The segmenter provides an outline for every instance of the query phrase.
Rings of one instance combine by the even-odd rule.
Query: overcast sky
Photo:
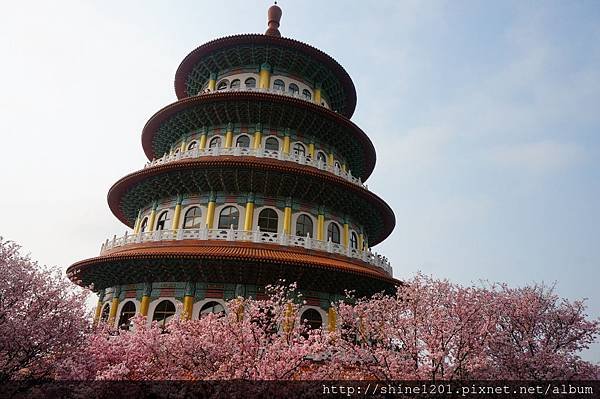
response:
[[[588,297],[590,316],[600,316],[600,150],[600,2],[596,1],[376,1],[282,1],[282,34],[318,47],[342,63],[354,81],[359,99],[353,120],[369,135],[377,150],[377,164],[368,187],[390,203],[398,221],[393,234],[375,249],[391,259],[397,279],[408,278],[417,271],[466,284],[484,279],[507,282],[515,286],[536,282],[557,283],[557,293],[571,299]],[[75,261],[98,255],[102,240],[126,229],[110,212],[105,197],[110,186],[121,177],[142,167],[146,160],[141,147],[141,129],[151,115],[176,99],[173,87],[174,74],[181,60],[195,47],[214,38],[238,33],[265,32],[268,1],[64,1],[54,2],[4,1],[0,15],[0,169],[2,174],[0,235],[20,243],[39,262],[67,267]],[[598,344],[584,357],[600,362]]]

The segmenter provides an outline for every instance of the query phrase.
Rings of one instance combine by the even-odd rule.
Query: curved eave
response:
[[[152,243],[133,245],[109,254],[77,262],[67,269],[67,274],[72,281],[82,286],[89,286],[93,283],[95,288],[100,289],[117,284],[133,284],[148,280],[155,281],[177,281],[191,278],[200,281],[245,283],[262,285],[274,283],[281,279],[298,282],[300,286],[312,287],[319,286],[325,291],[333,291],[342,293],[346,289],[357,289],[365,294],[371,294],[383,290],[391,291],[402,283],[371,266],[360,261],[352,261],[344,257],[296,248],[265,244],[183,240],[169,243]]]
[[[247,91],[236,92],[214,92],[186,98],[168,105],[157,112],[149,119],[142,131],[142,145],[147,158],[151,160],[160,157],[168,150],[167,143],[179,139],[182,135],[205,126],[232,123],[259,123],[276,128],[291,128],[314,135],[325,143],[337,147],[348,159],[353,174],[360,177],[365,181],[373,171],[376,159],[375,149],[370,139],[361,129],[347,118],[322,106],[304,100],[277,94]],[[157,134],[169,135],[168,139],[163,139],[162,150],[157,143]],[[162,133],[165,129],[169,133]]]
[[[205,59],[210,61],[216,70],[225,69],[222,65],[218,65],[213,55],[218,52],[232,47],[247,46],[253,47],[258,46],[270,46],[294,51],[301,56],[297,58],[307,57],[329,70],[337,79],[343,90],[343,102],[334,104],[338,111],[350,119],[356,107],[356,92],[353,82],[344,68],[334,59],[325,53],[309,45],[294,39],[256,34],[242,34],[215,39],[200,46],[187,55],[178,67],[174,83],[177,97],[181,99],[197,93],[188,93],[187,86],[189,76],[200,61]],[[277,66],[279,60],[271,60],[268,51],[262,59],[256,60],[258,64],[269,62]],[[333,90],[327,87],[323,87],[326,92]],[[292,66],[298,63],[297,59],[292,62]],[[207,80],[209,75],[205,72],[207,76],[203,77]],[[235,62],[244,62],[242,59]],[[233,65],[226,65],[225,67],[230,67]],[[251,54],[256,53],[252,50]]]
[[[369,235],[369,244],[375,245],[385,239],[392,231],[395,225],[395,217],[391,208],[377,195],[359,186],[333,174],[308,166],[286,161],[254,157],[228,156],[185,159],[144,169],[123,177],[112,186],[108,194],[108,203],[113,214],[126,225],[132,227],[139,208],[145,207],[155,199],[187,193],[214,191],[263,193],[270,196],[290,196],[299,200],[322,204],[338,212],[344,212],[354,217],[363,224]]]

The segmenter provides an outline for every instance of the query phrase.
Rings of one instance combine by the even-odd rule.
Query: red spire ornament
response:
[[[280,20],[282,15],[282,11],[275,1],[275,4],[268,9],[268,28],[265,33],[265,35],[272,36],[281,37],[281,34],[278,29],[280,25]]]

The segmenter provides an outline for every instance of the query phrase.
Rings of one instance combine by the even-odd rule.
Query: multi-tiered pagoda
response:
[[[268,28],[265,34],[243,34],[216,39],[195,49],[181,63],[175,75],[175,89],[178,100],[155,113],[142,130],[142,144],[149,161],[143,168],[122,178],[112,186],[108,194],[109,207],[117,218],[133,230],[104,242],[99,256],[74,263],[67,272],[70,279],[81,286],[93,286],[99,297],[96,318],[127,327],[131,315],[140,314],[163,323],[171,317],[197,318],[206,313],[222,311],[227,300],[239,296],[263,299],[265,286],[279,281],[296,282],[307,303],[299,316],[315,327],[327,325],[335,329],[335,316],[329,305],[343,297],[345,290],[354,290],[358,296],[393,290],[399,282],[393,278],[388,260],[369,249],[388,237],[396,222],[391,208],[364,184],[375,166],[375,149],[366,134],[350,120],[356,105],[355,86],[347,73],[330,55],[301,42],[279,35],[280,8],[272,5],[268,13]]]

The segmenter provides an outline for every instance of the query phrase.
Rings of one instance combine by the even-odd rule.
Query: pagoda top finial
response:
[[[282,9],[278,6],[275,0],[275,4],[268,8],[268,29],[266,30],[265,35],[280,37],[282,37],[278,29],[280,25],[280,21],[282,14]]]

